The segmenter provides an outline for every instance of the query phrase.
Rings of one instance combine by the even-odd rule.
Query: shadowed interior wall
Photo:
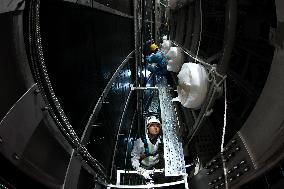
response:
[[[27,68],[27,59],[24,50],[22,32],[21,34],[22,26],[21,28],[22,20],[22,11],[17,13],[11,13],[1,14],[0,18],[0,22],[2,26],[0,32],[0,61],[1,59],[0,68],[0,83],[1,87],[0,98],[1,99],[0,104],[0,122],[4,117],[5,115],[13,105],[26,91],[32,84],[32,78],[25,72]]]
[[[114,72],[124,59],[133,49],[133,19],[119,16],[82,6],[65,2],[47,1],[42,1],[40,13],[40,19],[43,44],[43,48],[46,60],[47,69],[56,95],[73,127],[78,135],[81,136],[89,115],[107,83]]]

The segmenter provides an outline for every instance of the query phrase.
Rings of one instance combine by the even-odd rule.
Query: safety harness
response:
[[[153,156],[157,156],[155,155],[159,154],[159,149],[160,145],[158,145],[158,150],[154,153],[153,154],[149,152],[149,148],[147,140],[145,134],[142,139],[143,143],[144,143],[144,147],[145,151],[144,153],[146,157]]]

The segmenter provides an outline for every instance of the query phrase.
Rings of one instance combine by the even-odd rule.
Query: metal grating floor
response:
[[[182,145],[180,141],[176,132],[176,126],[177,128],[179,123],[174,106],[172,101],[171,103],[172,97],[170,91],[170,87],[168,86],[166,78],[162,76],[157,78],[157,84],[159,92],[161,115],[163,127],[163,139],[164,147],[165,169],[165,176],[178,176],[186,174],[184,157]]]

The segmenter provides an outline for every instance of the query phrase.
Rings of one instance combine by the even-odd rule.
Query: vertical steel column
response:
[[[235,38],[235,34],[237,19],[237,0],[228,0],[226,5],[225,22],[225,31],[224,36],[223,51],[221,59],[217,67],[217,70],[220,74],[225,75],[227,71],[234,43]]]
[[[192,40],[193,29],[193,25],[192,24],[194,20],[194,5],[191,4],[193,3],[190,3],[187,11],[188,16],[187,17],[188,19],[186,23],[186,33],[185,40],[183,46],[188,49],[190,49],[191,44]]]
[[[155,25],[155,29],[154,38],[156,43],[160,43],[158,42],[159,38],[158,40],[159,36],[159,32],[160,18],[160,6],[159,8],[160,4],[160,0],[154,0],[154,13],[155,17],[154,21]]]
[[[144,1],[140,0],[139,5],[138,24],[139,22],[138,26],[139,34],[139,53],[138,55],[140,63],[140,83],[142,87],[144,81],[143,72],[142,58],[143,48],[143,44],[142,39],[143,41],[143,34],[142,36],[143,31],[142,28],[144,24],[143,23],[143,2]]]
[[[201,20],[200,3],[201,0],[197,1],[195,1],[195,11],[194,15],[195,19],[194,20],[194,24],[192,36],[191,43],[190,52],[192,52],[194,54],[198,53],[197,52],[198,44],[200,37],[201,23],[200,25]],[[175,39],[176,41],[176,36]]]
[[[135,60],[136,76],[135,85],[136,87],[140,87],[142,83],[141,83],[143,78],[142,76],[141,57],[141,31],[142,23],[141,25],[142,20],[141,9],[141,1],[139,0],[133,0],[134,10],[134,31],[135,51]],[[143,113],[142,100],[143,97],[141,91],[137,90],[136,93],[137,96],[136,101],[137,116],[138,122],[138,131],[140,131],[141,130],[142,116]]]
[[[139,86],[138,77],[138,66],[139,68],[138,59],[137,39],[137,31],[138,33],[137,26],[137,1],[135,0],[133,0],[134,18],[134,36],[135,58],[135,86],[137,87]],[[140,98],[139,93],[140,95],[139,91],[136,91],[136,107],[138,114],[137,113],[138,123],[137,121],[138,130],[140,130],[140,124],[139,104],[140,106],[139,101],[140,103],[139,98]]]
[[[137,1],[135,0],[133,0],[134,4],[133,2],[134,6],[134,41],[135,45],[134,43],[135,51],[135,69],[136,67],[135,72],[135,84],[137,88],[138,86],[138,56],[137,41],[138,40],[137,37]]]
[[[165,17],[165,21],[164,19],[165,23],[163,24],[166,24],[166,32],[167,30],[166,34],[168,39],[169,39],[170,35],[169,29],[170,30],[169,26],[169,22],[170,20],[169,19],[170,15],[169,0],[165,0],[165,13],[164,11]]]
[[[155,10],[154,12],[155,8],[154,10],[155,4],[155,0],[151,0],[152,7],[151,12],[151,22],[152,20],[151,27],[151,39],[155,39]]]

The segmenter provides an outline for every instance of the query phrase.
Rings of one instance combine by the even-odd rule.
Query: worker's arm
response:
[[[143,153],[141,145],[142,142],[141,139],[137,139],[134,143],[133,149],[131,153],[131,158],[132,156],[131,160],[132,166],[136,171],[140,166],[140,157]]]
[[[156,54],[157,58],[159,61],[158,62],[161,67],[166,67],[168,63],[168,60],[165,54],[162,53],[164,52],[157,52]]]
[[[141,156],[143,159],[144,150],[143,143],[141,139],[137,139],[134,143],[133,149],[131,153],[132,158],[131,159],[132,166],[136,171],[137,169],[138,174],[142,175],[145,179],[151,179],[151,176],[147,173],[146,169],[145,169],[140,166]]]
[[[152,54],[148,56],[146,56],[146,62],[149,63],[153,63],[153,54]]]

